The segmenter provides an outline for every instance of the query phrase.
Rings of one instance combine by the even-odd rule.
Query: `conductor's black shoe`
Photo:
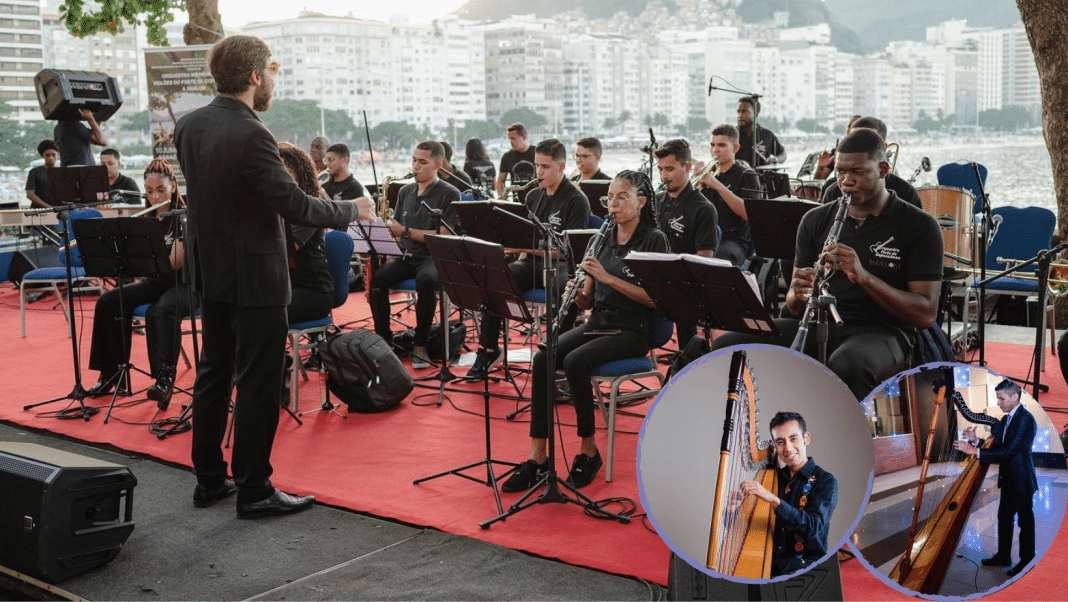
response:
[[[1012,565],[1011,558],[998,555],[993,556],[993,557],[981,560],[981,563],[986,566],[1007,566]]]
[[[166,411],[169,405],[173,393],[174,375],[165,371],[156,381],[153,385],[149,387],[146,394],[149,399],[156,402],[157,406],[160,411]]]
[[[493,368],[502,362],[503,358],[503,352],[499,349],[490,351],[482,347],[478,349],[474,363],[465,377],[469,380],[483,380]]]
[[[548,471],[548,460],[541,464],[536,463],[533,459],[529,459],[518,467],[513,473],[501,486],[501,491],[505,493],[513,493],[528,490],[533,487],[544,478]]]
[[[293,513],[310,507],[316,499],[312,495],[302,496],[295,496],[276,489],[270,496],[257,502],[237,504],[237,517],[244,519],[257,518],[272,515]]]
[[[602,465],[602,460],[598,450],[592,457],[580,452],[575,458],[566,481],[576,488],[583,488],[591,483]]]
[[[1011,568],[1007,571],[1007,575],[1011,577],[1015,576],[1021,573],[1026,568],[1030,561],[1021,560],[1020,562]]]
[[[198,483],[194,489],[193,498],[193,503],[195,507],[200,508],[210,507],[216,502],[225,498],[231,496],[237,492],[237,487],[232,479],[226,479],[218,488],[210,488]]]
[[[115,378],[102,378],[93,386],[86,390],[86,396],[92,398],[100,397],[111,393],[115,386]],[[117,395],[127,397],[131,396],[130,388],[128,384],[118,386]]]

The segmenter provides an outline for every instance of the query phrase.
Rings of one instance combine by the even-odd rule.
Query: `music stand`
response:
[[[607,214],[607,207],[601,204],[600,199],[608,194],[608,190],[611,184],[611,180],[582,180],[577,183],[579,188],[587,198],[591,209],[591,213],[597,215],[603,219]]]
[[[172,274],[163,228],[159,220],[147,217],[135,218],[131,217],[75,221],[72,225],[79,243],[86,275],[115,278],[119,285],[119,321],[126,320],[127,316],[123,293],[124,283],[133,278],[163,278]],[[134,370],[152,378],[151,374],[134,366],[129,358],[130,352],[122,336],[122,349],[125,360],[119,367],[119,371],[107,380],[108,384],[114,381],[115,389],[103,423],[107,424],[117,398],[119,385],[130,380],[130,371]]]
[[[648,253],[631,252],[623,261],[641,280],[644,288],[656,302],[657,307],[666,318],[675,322],[697,323],[709,328],[773,337],[781,334],[774,322],[767,312],[755,289],[755,282],[748,279],[744,272],[724,260],[716,260],[688,254]]]
[[[65,252],[65,270],[67,293],[69,335],[71,340],[75,381],[72,391],[66,395],[46,401],[24,406],[24,411],[40,406],[68,399],[79,402],[79,412],[86,422],[99,408],[85,406],[84,401],[87,393],[82,384],[73,299],[72,254],[70,235],[71,222],[69,212],[74,209],[85,208],[108,203],[107,194],[109,187],[106,167],[102,166],[87,167],[60,167],[47,170],[50,188],[57,206],[27,211],[25,215],[30,216],[56,212],[61,230],[62,245]],[[65,417],[74,415],[61,414]]]
[[[789,197],[791,193],[790,179],[788,175],[774,170],[783,168],[777,167],[764,166],[757,169],[759,175],[767,198],[772,199],[782,197]]]
[[[757,255],[761,257],[794,260],[796,248],[796,235],[801,220],[805,213],[822,205],[811,201],[791,199],[745,199],[744,202],[750,228],[751,237]]]
[[[425,235],[424,240],[437,267],[439,281],[452,302],[462,309],[478,311],[485,317],[491,315],[505,320],[509,319],[529,323],[534,321],[522,298],[522,294],[511,276],[502,246],[473,238],[441,235]],[[520,464],[496,460],[491,457],[490,407],[489,382],[491,378],[487,373],[483,378],[483,390],[486,456],[482,460],[413,481],[416,484],[451,474],[489,486],[494,490],[498,513],[504,513],[496,478],[493,470],[493,463],[512,467],[505,475],[515,470]],[[481,465],[486,465],[487,475],[485,480],[477,479],[462,472]],[[503,352],[507,355],[507,336]]]

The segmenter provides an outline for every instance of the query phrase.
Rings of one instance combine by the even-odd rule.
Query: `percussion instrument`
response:
[[[945,252],[972,262],[977,256],[975,245],[976,229],[971,211],[974,203],[974,196],[970,191],[960,188],[945,186],[925,186],[917,189],[924,210],[935,218],[942,232]],[[972,267],[953,259],[947,258],[948,267]]]

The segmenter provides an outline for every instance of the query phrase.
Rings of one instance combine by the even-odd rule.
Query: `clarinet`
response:
[[[588,274],[580,268],[576,268],[574,283],[571,289],[563,295],[558,311],[555,324],[556,332],[560,332],[564,325],[564,321],[572,305],[583,288]],[[609,229],[614,222],[614,214],[609,213],[598,231],[591,239],[587,247],[585,257],[597,256],[604,244]]]
[[[816,319],[818,298],[834,270],[825,269],[822,251],[815,263],[816,276],[813,284],[813,288],[806,305],[805,311],[799,323],[799,328],[791,347],[793,351],[803,352],[811,323]],[[848,193],[839,200],[839,205],[832,226],[823,246],[824,249],[837,243],[850,205],[851,197]]]

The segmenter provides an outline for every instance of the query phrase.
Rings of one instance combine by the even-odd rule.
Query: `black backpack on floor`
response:
[[[329,375],[328,382],[329,391],[348,405],[350,411],[365,413],[381,412],[396,408],[415,386],[410,374],[385,340],[373,332],[365,329],[356,329],[349,332],[335,334],[319,342],[316,348]]]

